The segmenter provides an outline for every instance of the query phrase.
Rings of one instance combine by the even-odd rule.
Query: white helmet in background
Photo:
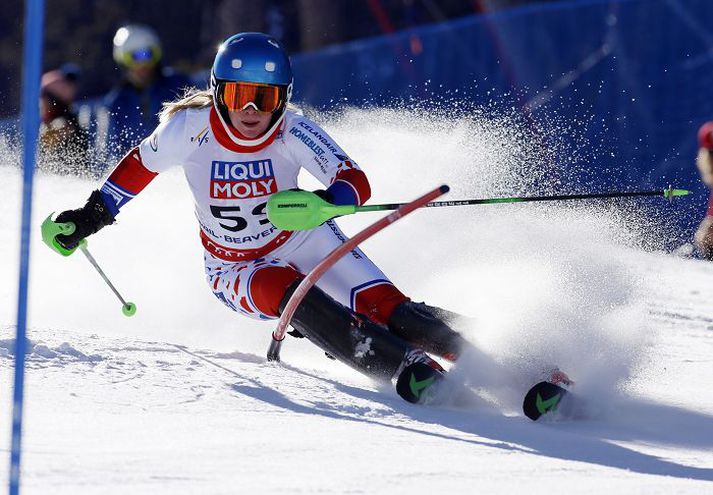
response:
[[[115,34],[113,41],[113,58],[120,66],[127,67],[143,64],[156,64],[160,60],[162,55],[161,44],[158,36],[154,30],[146,25],[136,24],[131,24],[120,27]]]

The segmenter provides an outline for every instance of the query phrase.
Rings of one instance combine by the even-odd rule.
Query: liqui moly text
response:
[[[271,159],[246,162],[235,162],[213,161],[211,165],[210,197],[220,199],[241,199],[259,197],[274,194],[277,190]]]

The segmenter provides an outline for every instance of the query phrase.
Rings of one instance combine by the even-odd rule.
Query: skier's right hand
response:
[[[60,245],[66,249],[70,250],[76,248],[83,239],[99,230],[105,226],[114,222],[114,218],[106,206],[99,191],[93,191],[84,207],[73,210],[68,210],[59,214],[55,220],[56,223],[72,223],[76,226],[74,232],[68,235],[60,234],[55,238]]]

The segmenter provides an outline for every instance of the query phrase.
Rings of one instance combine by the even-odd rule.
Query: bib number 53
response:
[[[229,231],[234,232],[238,232],[245,229],[248,225],[250,220],[257,220],[259,225],[264,225],[270,223],[265,212],[267,203],[265,202],[254,207],[247,218],[241,213],[241,206],[218,206],[210,205],[211,214],[216,218],[222,220],[219,225]]]

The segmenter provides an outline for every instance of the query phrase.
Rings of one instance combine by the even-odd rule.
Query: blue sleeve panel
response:
[[[129,201],[135,197],[135,194],[130,193],[109,180],[107,180],[101,187],[100,192],[103,200],[107,208],[112,215],[116,217],[122,207]]]
[[[113,196],[102,190],[100,190],[101,196],[108,210],[114,218],[119,212],[119,206],[115,202]]]

